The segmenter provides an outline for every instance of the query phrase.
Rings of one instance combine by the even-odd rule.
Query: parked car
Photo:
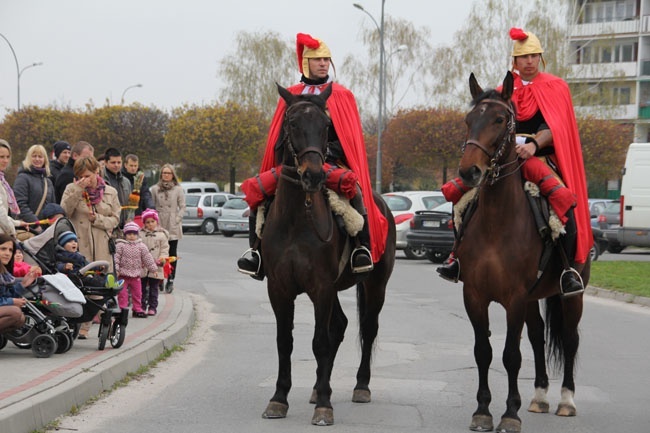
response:
[[[228,193],[204,193],[202,194],[187,194],[185,197],[186,205],[186,209],[182,224],[183,231],[200,231],[204,234],[215,234],[217,231],[217,223],[222,206],[231,198],[236,196]]]
[[[607,232],[607,230],[616,229],[620,226],[620,201],[616,200],[607,204],[604,209],[598,217],[598,228]]]
[[[592,229],[594,240],[594,244],[590,251],[591,258],[591,262],[596,261],[601,254],[608,249],[609,242],[604,232],[600,229],[596,227],[592,227]]]
[[[426,256],[426,251],[422,249],[407,245],[406,234],[409,228],[410,221],[416,211],[421,210],[431,209],[445,202],[445,198],[440,191],[407,191],[403,192],[396,192],[386,193],[382,195],[392,213],[395,220],[396,230],[396,249],[403,250],[407,258],[412,259],[424,259]]]
[[[202,182],[184,181],[179,183],[180,184],[185,194],[196,194],[214,192],[220,192],[219,186],[213,182]]]
[[[242,196],[235,196],[226,202],[221,209],[221,214],[217,222],[219,230],[225,237],[231,237],[236,233],[248,233],[249,229],[249,219],[250,211],[248,205]]]
[[[589,198],[588,202],[590,210],[591,222],[592,227],[598,227],[598,219],[599,215],[603,212],[606,206],[613,201],[613,199]]]
[[[440,263],[444,262],[451,252],[454,242],[454,233],[452,211],[453,206],[451,202],[445,202],[431,210],[422,210],[416,211],[410,222],[410,227],[406,234],[407,247],[418,249],[423,249],[425,252],[425,257],[434,263]]]

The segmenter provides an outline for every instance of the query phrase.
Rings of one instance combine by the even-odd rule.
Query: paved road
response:
[[[294,336],[293,381],[288,419],[264,420],[260,416],[273,392],[276,375],[275,324],[264,285],[234,271],[234,261],[247,242],[243,237],[188,235],[180,242],[179,289],[190,292],[197,305],[198,326],[186,350],[154,369],[153,374],[127,386],[78,415],[61,420],[61,432],[71,428],[88,433],[114,431],[124,433],[159,432],[301,432],[314,428],[309,424],[314,407],[308,403],[315,367],[310,343],[313,328],[312,307],[304,295],[298,301]],[[333,372],[333,404],[336,424],[328,430],[334,432],[466,432],[475,407],[476,373],[472,352],[473,336],[462,305],[461,287],[434,277],[434,267],[426,261],[410,261],[400,257],[388,292],[385,308],[380,319],[380,331],[371,383],[374,402],[364,405],[350,403],[358,357],[354,292],[341,293],[342,306],[351,320]],[[587,296],[582,329],[576,400],[578,416],[570,419],[527,413],[525,408],[533,391],[532,353],[526,340],[522,345],[524,360],[519,382],[524,408],[520,413],[524,431],[588,433],[609,432],[646,432],[650,419],[647,368],[650,351],[646,332],[650,328],[650,308]],[[499,305],[491,308],[494,361],[490,370],[493,399],[491,412],[497,417],[505,410],[506,375],[500,359],[505,336],[504,316]],[[549,398],[553,408],[559,401],[559,380],[553,376]]]

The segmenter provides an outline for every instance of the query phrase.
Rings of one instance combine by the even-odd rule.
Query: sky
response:
[[[136,102],[166,110],[186,104],[209,104],[216,101],[224,84],[218,77],[219,59],[234,53],[234,38],[238,31],[257,32],[273,30],[290,42],[298,32],[308,33],[325,41],[331,49],[334,59],[342,59],[348,54],[366,55],[358,29],[375,26],[367,15],[353,6],[354,1],[360,3],[376,20],[380,21],[382,0],[325,0],[317,10],[306,9],[311,2],[292,0],[0,0],[0,33],[11,43],[18,60],[18,70],[8,43],[0,36],[0,118],[17,107],[17,77],[20,70],[20,106],[31,105],[82,108],[89,102],[98,107],[108,103],[119,104],[123,94],[125,105]],[[426,25],[431,31],[433,46],[449,44],[468,16],[474,0],[458,0],[451,2],[424,0],[384,0],[384,16],[398,17],[412,22],[418,28]]]

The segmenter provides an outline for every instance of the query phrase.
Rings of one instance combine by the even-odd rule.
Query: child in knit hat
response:
[[[141,280],[143,296],[142,302],[143,306],[143,310],[148,308],[147,315],[152,316],[157,314],[159,289],[162,285],[164,275],[163,266],[168,258],[169,252],[169,235],[167,231],[159,225],[159,217],[157,211],[153,209],[145,209],[141,215],[144,227],[140,232],[142,240],[156,261],[158,267],[157,272],[143,271],[143,276]]]
[[[123,230],[125,238],[116,240],[115,266],[115,270],[119,278],[124,280],[124,285],[127,290],[122,290],[118,295],[118,303],[120,308],[128,308],[128,297],[130,292],[133,305],[133,317],[145,318],[147,316],[142,307],[142,296],[141,277],[143,272],[147,270],[155,274],[158,270],[156,263],[149,250],[139,237],[139,232],[140,228],[135,222],[129,222],[124,225]]]
[[[84,285],[92,287],[120,288],[123,282],[115,280],[111,274],[111,278],[98,275],[80,275],[79,270],[89,264],[88,260],[78,251],[78,239],[75,233],[71,231],[64,231],[58,236],[57,241],[58,245],[55,249],[56,263],[57,271],[71,276],[73,275],[81,277]]]

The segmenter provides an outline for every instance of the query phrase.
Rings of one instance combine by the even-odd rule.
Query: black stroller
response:
[[[46,275],[38,279],[37,283],[26,289],[22,296],[28,301],[23,309],[25,317],[25,323],[21,328],[0,335],[0,349],[4,348],[9,340],[16,346],[23,349],[31,349],[35,357],[46,358],[55,353],[66,353],[73,345],[73,331],[68,322],[68,317],[78,317],[82,315],[83,305],[86,301],[80,290],[63,274]]]
[[[108,288],[95,282],[105,280],[106,271],[109,267],[109,263],[105,261],[95,261],[80,270],[78,274],[66,275],[69,279],[82,292],[85,302],[81,316],[66,319],[73,327],[73,338],[77,338],[81,324],[90,321],[99,313],[100,319],[98,333],[98,350],[104,350],[107,339],[113,348],[120,348],[125,340],[128,321],[129,309],[119,309],[116,296],[122,288]],[[65,231],[75,232],[74,226],[68,218],[61,218],[41,234],[25,241],[23,245],[27,261],[31,259],[42,268],[44,274],[56,274],[56,252],[58,236]]]

